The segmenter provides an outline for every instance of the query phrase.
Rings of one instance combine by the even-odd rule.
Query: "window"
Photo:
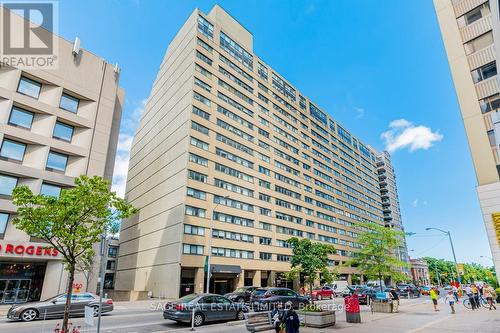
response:
[[[185,226],[184,224],[184,234],[199,235],[204,235],[204,230],[206,230],[202,227],[190,225],[186,224]]]
[[[204,251],[204,247],[200,245],[183,244],[183,254],[202,255],[203,255]]]
[[[191,153],[189,155],[189,161],[203,166],[208,166],[208,159],[205,158],[195,154]]]
[[[116,268],[116,261],[114,260],[109,260],[111,261],[107,261],[106,265],[106,269],[109,270],[115,270]]]
[[[25,77],[21,77],[18,87],[17,92],[21,93],[22,94],[30,96],[38,99],[40,92],[41,88],[41,84]]]
[[[207,64],[211,66],[212,65],[212,61],[211,59],[200,52],[198,51],[196,51],[196,57],[201,60]]]
[[[68,157],[69,156],[51,151],[50,151],[48,156],[46,168],[52,170],[65,171],[68,159]]]
[[[199,173],[191,170],[188,170],[188,178],[194,180],[206,183],[207,181],[208,176],[204,174]]]
[[[464,44],[464,47],[467,55],[471,54],[475,52],[493,44],[493,36],[492,31],[490,31]]]
[[[244,202],[216,195],[215,194],[213,202],[221,205],[250,212],[254,211],[253,205],[248,204]]]
[[[467,25],[469,25],[478,20],[484,17],[489,14],[490,14],[490,10],[489,3],[485,3],[485,4],[479,6],[471,10],[464,15],[458,18],[457,22],[460,28],[462,28]]]
[[[211,72],[210,72],[199,65],[197,64],[195,64],[195,70],[205,76],[209,78],[211,78],[212,75]]]
[[[74,127],[63,123],[58,121],[57,121],[55,125],[53,133],[53,137],[62,140],[66,141],[71,142],[73,133],[74,131]]]
[[[270,253],[264,252],[260,252],[260,255],[259,256],[261,260],[271,260],[272,258],[272,254]]]
[[[199,86],[200,87],[206,91],[209,92],[211,92],[211,86],[207,84],[199,79],[195,77],[194,80],[195,85]]]
[[[42,195],[56,197],[58,198],[60,196],[62,188],[59,186],[46,183],[42,183],[40,194]]]
[[[197,115],[207,120],[209,120],[210,116],[210,114],[194,106],[193,105],[192,113]]]
[[[265,237],[259,237],[259,244],[262,245],[271,245],[271,238]]]
[[[241,172],[237,170],[223,165],[218,163],[216,163],[215,168],[216,171],[222,172],[231,176],[253,183],[253,177],[245,173]]]
[[[215,179],[214,181],[214,185],[220,188],[223,188],[230,191],[237,193],[242,194],[249,197],[253,197],[253,190],[234,184],[233,184],[219,179]]]
[[[14,177],[3,175],[0,174],[0,195],[2,195],[11,196],[14,189],[17,185],[18,178]]]
[[[271,231],[272,229],[272,225],[268,223],[262,222],[260,222],[260,228],[267,231]]]
[[[208,106],[210,106],[211,105],[211,101],[203,96],[195,92],[193,94],[194,99]]]
[[[191,124],[191,128],[203,134],[208,135],[209,131],[210,130],[206,127],[198,123],[192,121]]]
[[[226,239],[244,242],[251,243],[255,242],[254,241],[254,237],[251,235],[233,232],[215,229],[212,232],[212,237],[215,238]]]
[[[3,158],[11,160],[22,161],[24,157],[24,155],[26,148],[26,144],[14,141],[8,139],[4,139],[0,151],[0,156]]]
[[[270,170],[262,166],[259,166],[259,172],[264,174],[268,176],[270,175]]]
[[[185,214],[187,215],[194,216],[198,217],[205,218],[206,214],[206,210],[204,209],[186,205],[185,208]]]
[[[271,201],[271,197],[268,195],[263,193],[259,193],[259,200],[266,201],[264,202],[269,202]]]
[[[216,153],[217,155],[244,166],[253,169],[254,165],[253,162],[252,162],[237,155],[231,153],[219,148],[216,148]]]
[[[488,64],[484,65],[479,68],[476,69],[471,72],[474,83],[478,83],[479,82],[487,79],[496,75],[497,75],[496,61],[495,63],[495,61]]]
[[[490,111],[495,110],[500,108],[500,95],[496,94],[479,101],[481,109],[483,113],[486,113]]]
[[[78,108],[80,100],[77,98],[64,93],[63,93],[61,97],[60,104],[60,108],[74,113],[77,113]]]
[[[242,48],[239,44],[235,42],[230,38],[223,32],[221,30],[220,35],[220,45],[222,49],[223,49],[234,57],[245,66],[250,69],[253,69],[253,56]]]
[[[8,124],[29,129],[31,128],[34,115],[34,113],[17,107],[13,105]]]
[[[204,150],[208,150],[209,144],[205,142],[193,137],[191,137],[190,140],[191,145],[192,145]]]
[[[269,209],[260,207],[259,209],[260,215],[262,215],[266,216],[271,217],[271,210]]]
[[[118,247],[114,246],[109,246],[108,251],[108,257],[115,258],[117,257],[118,251]]]
[[[243,70],[238,66],[222,55],[220,53],[219,57],[220,61],[224,63],[230,67],[235,71],[251,82],[253,82],[253,80],[252,76],[249,75]]]
[[[198,38],[197,40],[197,44],[204,48],[206,50],[211,53],[213,52],[213,48],[209,45],[200,39]]]
[[[9,218],[9,214],[7,213],[0,212],[0,238],[3,238],[4,234],[5,234],[7,225]]]
[[[198,31],[202,33],[206,36],[211,40],[213,39],[214,27],[209,21],[204,18],[200,16],[198,16]]]
[[[221,248],[213,247],[212,250],[212,255],[215,256],[219,256],[236,258],[249,259],[253,259],[254,255],[255,254],[251,251],[239,250],[235,249]]]
[[[270,189],[271,187],[271,186],[270,182],[259,179],[259,186],[263,187],[264,188]]]
[[[198,190],[191,188],[187,188],[187,196],[196,198],[202,200],[206,200],[206,192],[199,190]]]
[[[214,211],[213,216],[214,219],[222,222],[245,226],[248,227],[253,227],[254,223],[254,221],[250,219],[244,218],[237,216],[225,214],[217,212]]]
[[[259,62],[258,65],[258,73],[260,77],[266,81],[268,80],[268,69],[264,65]]]

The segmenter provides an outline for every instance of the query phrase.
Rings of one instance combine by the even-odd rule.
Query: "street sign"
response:
[[[85,312],[84,323],[90,326],[94,326],[94,310],[92,307],[86,306],[85,307]]]

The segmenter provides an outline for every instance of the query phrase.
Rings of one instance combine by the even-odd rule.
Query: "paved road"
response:
[[[500,333],[500,311],[489,311],[485,309],[474,311],[466,309],[461,305],[457,305],[457,315],[451,315],[448,308],[441,302],[439,312],[433,312],[430,300],[426,297],[421,299],[402,300],[399,314],[385,314],[377,313],[371,314],[368,307],[362,305],[362,324],[355,324],[345,323],[345,313],[337,313],[337,323],[334,328],[315,330],[307,328],[301,329],[301,333],[322,333],[338,331],[345,333],[427,333],[450,332],[483,332]],[[171,321],[163,320],[161,310],[161,304],[148,302],[137,302],[133,303],[116,303],[115,310],[112,314],[103,317],[103,328],[102,333],[144,333],[173,332],[180,333],[189,332],[189,327],[180,325]],[[29,323],[7,321],[6,319],[0,319],[0,333],[51,333],[59,320],[38,321]],[[243,333],[247,331],[239,321],[231,323],[216,323],[197,328],[196,332],[207,333]],[[78,324],[83,322],[83,318],[77,318],[72,321]],[[336,304],[341,304],[342,299],[335,299]],[[92,330],[82,330],[82,333],[96,331]],[[328,304],[332,302],[328,300],[321,303]]]

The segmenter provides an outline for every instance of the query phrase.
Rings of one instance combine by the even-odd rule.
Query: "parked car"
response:
[[[173,302],[166,303],[163,313],[164,319],[172,320],[177,322],[190,323],[193,317],[193,310],[195,311],[193,321],[195,326],[199,326],[206,322],[217,321],[244,320],[244,313],[248,312],[248,308],[243,303],[234,302],[223,296],[215,294],[189,294]]]
[[[430,293],[430,291],[431,287],[429,286],[422,286],[420,289],[421,296],[422,295],[429,295]]]
[[[64,311],[67,297],[66,294],[60,294],[58,295],[43,301],[25,303],[12,305],[8,311],[7,318],[13,320],[21,320],[27,322],[32,321],[38,318],[62,318],[64,315]],[[90,293],[77,293],[71,295],[70,316],[85,316],[85,306],[91,307],[95,316],[99,315],[99,297]],[[105,297],[102,304],[102,314],[113,310],[113,300]]]
[[[419,288],[412,284],[400,284],[396,286],[396,287],[401,298],[402,297],[409,297],[407,296],[414,297],[420,297],[420,293]]]
[[[332,288],[328,286],[324,286],[322,287],[317,287],[312,290],[312,295],[313,299],[317,300],[328,299],[332,299],[336,296],[334,296],[334,292]]]
[[[331,287],[332,290],[333,288],[334,296],[334,297],[339,296],[341,295],[344,290],[348,287],[348,285],[347,281],[344,281],[340,280],[338,281],[334,281],[334,282],[330,284],[326,284],[325,286],[327,286]]]
[[[373,288],[359,288],[359,287],[355,289],[350,286],[343,292],[343,296],[346,297],[355,294],[358,296],[359,303],[362,304],[368,304],[369,299],[374,298],[376,293],[380,290]]]
[[[263,310],[268,310],[279,304],[284,304],[290,302],[294,308],[299,308],[299,306],[309,304],[309,299],[305,296],[300,296],[294,291],[290,289],[286,288],[270,287],[264,288],[257,288],[252,294],[251,303],[256,311]]]
[[[230,293],[225,294],[224,296],[228,298],[232,301],[242,303],[248,303],[250,300],[252,292],[258,287],[250,286],[245,286],[243,287],[237,288],[237,289]]]

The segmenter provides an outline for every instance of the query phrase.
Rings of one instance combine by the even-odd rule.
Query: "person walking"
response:
[[[456,303],[457,302],[459,301],[458,292],[458,288],[456,284],[453,284],[452,289],[453,295],[455,299]]]
[[[453,291],[450,290],[444,299],[445,304],[447,304],[450,306],[451,310],[451,314],[455,314],[455,296],[453,295]]]
[[[285,325],[285,329],[286,333],[299,333],[300,321],[298,315],[293,308],[291,303],[287,303],[286,308],[287,308],[285,312],[283,317],[283,321]]]
[[[483,296],[486,300],[489,305],[489,310],[493,310],[492,309],[496,310],[496,307],[493,302],[494,297],[496,297],[495,289],[487,284],[486,283],[483,287]]]
[[[439,311],[438,306],[438,300],[439,292],[435,286],[433,286],[430,291],[430,296],[433,304],[434,310],[435,311]]]
[[[475,308],[478,309],[479,309],[481,305],[480,304],[479,293],[479,289],[476,284],[472,284],[471,289],[473,295],[473,299],[475,304]]]
[[[472,289],[471,285],[467,285],[465,289],[465,292],[468,298],[469,302],[471,305],[472,310],[475,310],[476,308],[474,297],[472,290]]]

